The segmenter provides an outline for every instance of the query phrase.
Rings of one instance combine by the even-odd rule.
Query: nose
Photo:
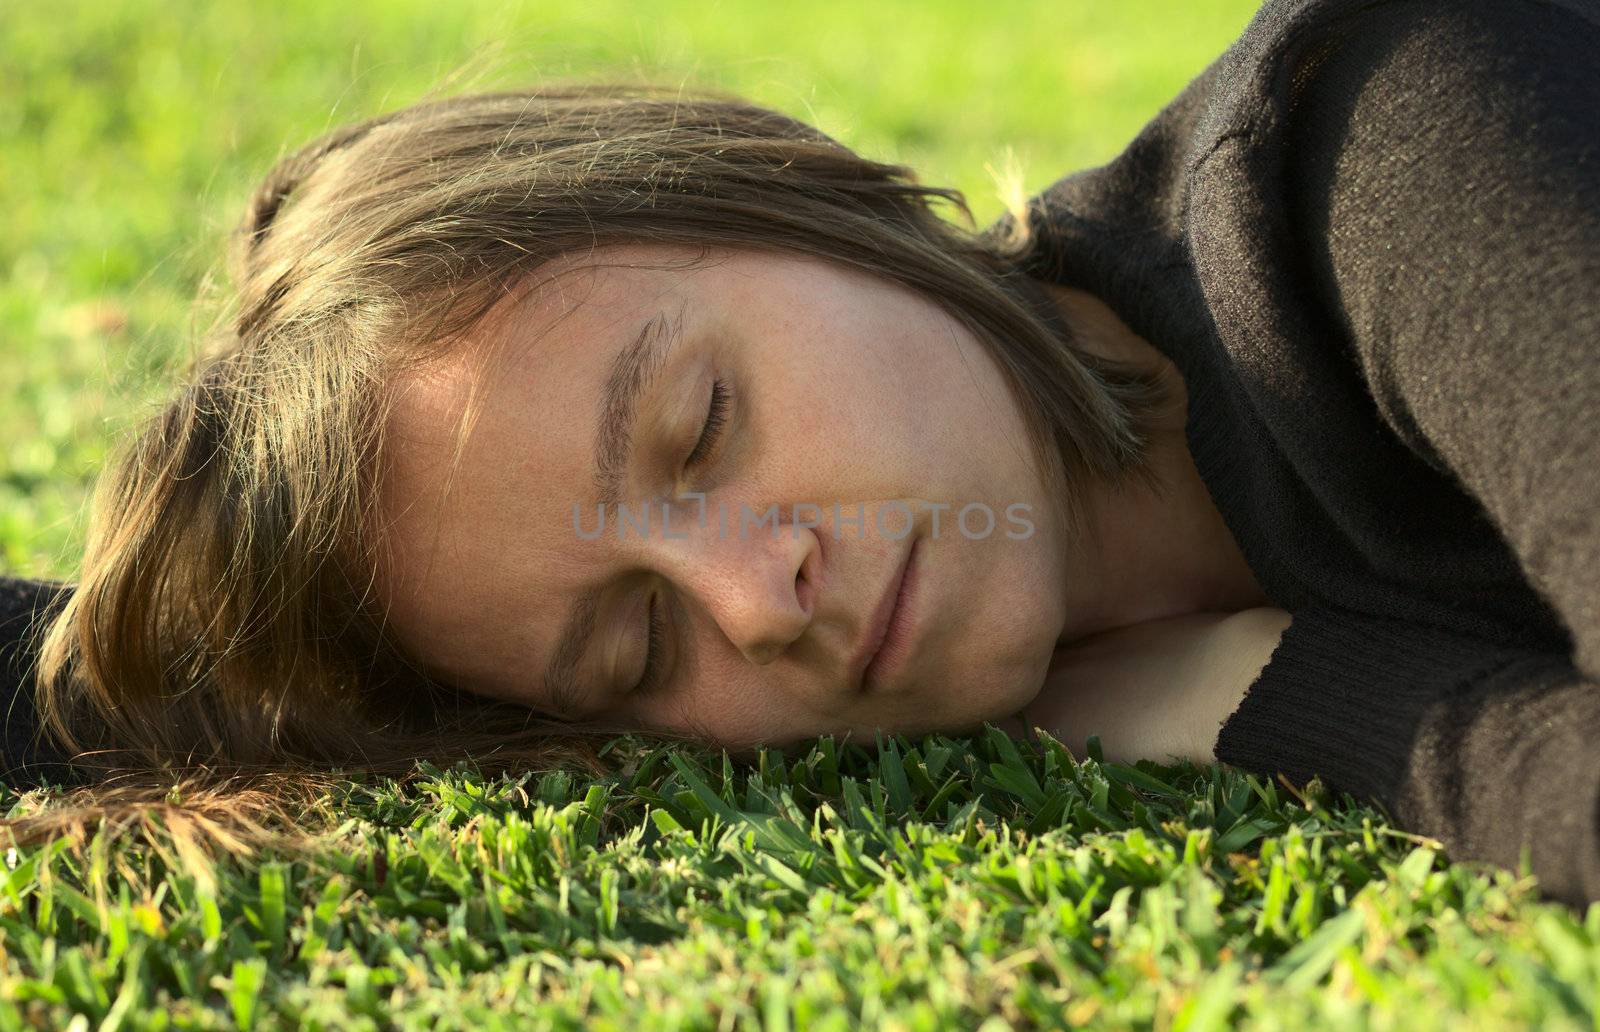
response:
[[[774,505],[761,510],[689,503],[656,510],[662,518],[638,544],[647,553],[643,560],[709,614],[730,642],[750,661],[762,666],[779,658],[806,630],[812,621],[820,580],[823,546],[814,524],[797,518],[793,509]]]

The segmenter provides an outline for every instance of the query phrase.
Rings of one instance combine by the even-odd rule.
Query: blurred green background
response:
[[[6,392],[0,406],[0,571],[14,575],[71,578],[82,546],[82,503],[111,442],[163,394],[167,364],[189,345],[189,307],[202,275],[218,266],[223,242],[249,190],[277,154],[336,124],[412,102],[429,92],[535,83],[542,77],[594,76],[720,87],[802,118],[871,157],[908,163],[928,182],[962,189],[981,227],[1002,213],[995,177],[1015,168],[1028,195],[1070,171],[1104,162],[1239,34],[1258,5],[1252,0],[1041,0],[885,2],[548,2],[440,3],[435,0],[245,3],[0,0],[0,363]]]

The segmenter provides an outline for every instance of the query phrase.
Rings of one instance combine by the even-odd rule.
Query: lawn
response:
[[[717,753],[620,738],[609,747],[605,776],[555,769],[485,780],[464,767],[338,784],[307,809],[302,828],[320,835],[312,849],[194,862],[189,835],[202,819],[178,797],[134,824],[8,851],[0,875],[0,1032],[14,1028],[899,1028],[1600,1028],[1600,905],[1581,915],[1538,900],[1531,878],[1462,863],[1349,799],[1216,766],[1118,765],[990,732],[976,737],[834,741],[740,765]],[[72,579],[86,493],[110,443],[162,396],[164,378],[189,345],[189,307],[250,187],[276,154],[330,125],[446,90],[589,75],[720,86],[810,120],[846,143],[965,191],[979,226],[1002,211],[995,176],[1035,193],[1064,172],[1107,160],[1248,22],[1250,0],[855,3],[426,3],[404,0],[260,4],[0,1],[0,347],[9,391],[0,407],[0,571]],[[51,794],[0,787],[0,810],[19,818],[49,806]]]

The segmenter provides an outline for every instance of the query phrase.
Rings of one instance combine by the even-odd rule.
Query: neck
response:
[[[1152,464],[1160,482],[1157,490],[1136,482],[1092,495],[1093,543],[1100,565],[1102,590],[1091,615],[1067,631],[1075,637],[1137,623],[1200,612],[1231,612],[1271,604],[1249,567],[1196,470],[1181,432],[1164,431],[1152,447]]]
[[[1092,557],[1085,557],[1098,572],[1096,596],[1068,619],[1061,636],[1064,642],[1103,630],[1197,612],[1231,612],[1271,604],[1245,560],[1193,462],[1185,436],[1188,396],[1180,373],[1171,361],[1132,331],[1106,306],[1087,292],[1051,285],[1051,292],[1074,330],[1077,344],[1104,356],[1148,365],[1169,379],[1174,404],[1160,419],[1152,438],[1149,460],[1155,487],[1133,480],[1089,493]]]

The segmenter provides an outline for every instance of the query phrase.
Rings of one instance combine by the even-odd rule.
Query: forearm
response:
[[[1138,624],[1097,634],[1058,651],[1040,695],[1017,715],[1024,724],[1041,727],[1082,756],[1089,736],[1098,735],[1107,761],[1130,763],[1142,757],[1168,763],[1171,757],[1210,764],[1219,727],[1238,707],[1250,685],[1267,662],[1291,616],[1281,609],[1265,607],[1233,613],[1199,613]]]

